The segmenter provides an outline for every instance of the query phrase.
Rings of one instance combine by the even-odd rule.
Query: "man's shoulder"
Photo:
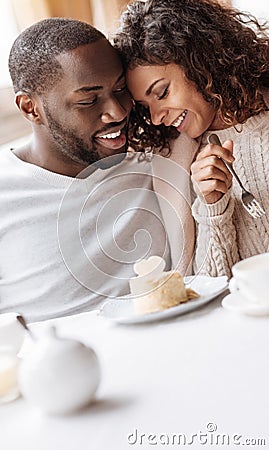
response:
[[[1,163],[0,166],[0,170],[2,169],[3,165],[4,164],[8,164],[13,165],[14,163],[13,159],[12,150],[10,147],[4,147],[0,149],[0,159]]]
[[[1,185],[6,180],[8,179],[10,183],[12,179],[17,180],[19,175],[23,175],[24,171],[22,167],[23,167],[17,159],[17,157],[13,154],[12,149],[11,149],[7,147],[0,150],[0,177]]]

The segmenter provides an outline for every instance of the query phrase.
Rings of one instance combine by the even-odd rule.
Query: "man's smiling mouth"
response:
[[[106,139],[112,139],[116,138],[121,135],[122,130],[118,130],[120,131],[115,132],[102,135],[98,136],[99,138]]]
[[[109,133],[106,133],[100,134],[94,137],[95,141],[97,142],[104,147],[116,150],[125,146],[127,140],[126,133],[126,124],[124,124],[124,126],[117,130],[108,132]]]

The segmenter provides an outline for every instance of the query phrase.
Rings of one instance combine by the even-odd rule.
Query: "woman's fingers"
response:
[[[191,171],[192,179],[196,193],[201,196],[202,195],[207,203],[213,203],[219,200],[228,190],[232,184],[232,176],[223,161],[233,162],[234,158],[232,154],[233,146],[232,141],[227,141],[223,144],[227,147],[222,147],[212,144],[208,144],[198,155],[191,167]]]
[[[219,158],[215,156],[210,156],[206,157],[203,157],[205,158],[199,160],[197,159],[192,165],[192,173],[195,174],[201,172],[199,171],[204,171],[204,173],[212,176],[216,173],[222,172],[226,173],[230,173],[223,161]],[[207,169],[207,172],[204,170]]]
[[[214,180],[214,179],[225,182],[227,181],[229,185],[232,180],[232,176],[231,174],[222,161],[221,162],[222,164],[217,165],[219,166],[214,166],[210,164],[204,166],[199,168],[200,169],[196,168],[195,167],[192,173],[194,178],[196,182],[200,182],[206,180]]]
[[[210,144],[206,145],[204,149],[200,152],[199,152],[197,156],[196,161],[198,161],[209,156],[214,156],[218,158],[221,158],[228,162],[232,163],[234,162],[234,158],[232,153],[233,147],[232,141],[228,140],[230,141],[225,141],[224,145],[226,145],[226,147],[221,147],[214,144]]]
[[[202,175],[198,177],[192,175],[192,179],[195,191],[196,191],[197,195],[202,196],[207,203],[213,203],[220,199],[230,188],[232,183],[232,179],[230,175],[226,176],[222,172],[214,178],[208,178]]]
[[[202,192],[202,194],[205,198],[206,197],[212,193],[217,192],[223,194],[225,194],[228,190],[229,189],[226,183],[222,181],[218,180],[205,180],[207,181],[202,181],[199,186],[199,188],[200,196]]]

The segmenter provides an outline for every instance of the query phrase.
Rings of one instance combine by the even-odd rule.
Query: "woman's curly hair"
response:
[[[229,126],[244,123],[250,116],[255,115],[266,109],[262,94],[263,89],[269,88],[269,40],[267,23],[261,24],[252,15],[221,5],[216,0],[148,0],[144,1],[136,1],[128,6],[121,16],[121,26],[114,36],[114,45],[119,51],[126,69],[144,65],[164,65],[175,62],[183,69],[187,78],[195,84],[198,92],[202,94],[205,100],[212,104],[224,122]],[[169,140],[174,138],[179,134],[174,127],[154,126],[150,120],[149,111],[137,104],[133,109],[130,126],[130,143],[136,148],[151,147],[158,150],[169,147]]]

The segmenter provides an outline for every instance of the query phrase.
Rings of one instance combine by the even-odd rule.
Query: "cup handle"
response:
[[[239,292],[238,291],[239,289],[237,285],[236,280],[233,276],[229,282],[229,289],[231,293]]]

